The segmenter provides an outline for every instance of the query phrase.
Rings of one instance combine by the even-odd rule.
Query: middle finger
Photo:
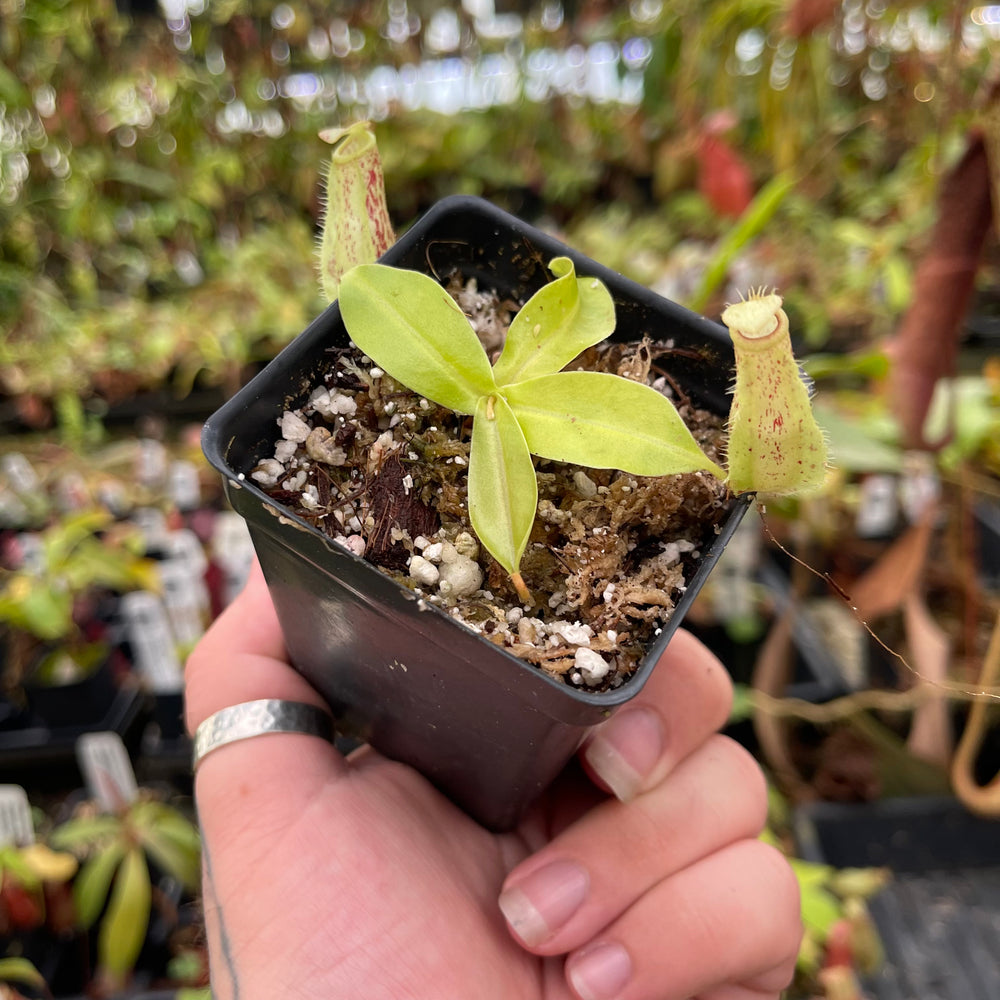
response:
[[[581,946],[633,904],[642,894],[670,875],[740,839],[758,835],[766,820],[766,790],[762,773],[753,758],[735,742],[723,736],[714,736],[679,764],[663,782],[628,803],[610,799],[591,810],[510,873],[499,902],[513,932],[528,949],[540,955],[556,955]]]

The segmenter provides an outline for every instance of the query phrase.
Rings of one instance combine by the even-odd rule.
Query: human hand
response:
[[[728,676],[716,659],[689,634],[678,632],[642,692],[593,734],[581,753],[512,833],[492,834],[471,820],[415,771],[364,746],[346,759],[322,739],[290,732],[221,746],[202,761],[195,781],[203,841],[205,910],[214,1000],[267,1000],[292,994],[299,1000],[672,1000],[769,1000],[791,979],[801,932],[797,884],[782,855],[756,839],[765,820],[765,782],[754,760],[733,741],[713,733],[724,723],[732,697]],[[245,590],[207,633],[186,664],[188,730],[221,708],[265,697],[324,704],[286,661],[281,633],[262,575],[256,568]]]

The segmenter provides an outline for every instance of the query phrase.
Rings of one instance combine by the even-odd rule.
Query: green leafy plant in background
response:
[[[0,959],[0,996],[8,997],[12,1000],[20,1000],[24,995],[19,991],[19,987],[26,987],[34,993],[47,991],[47,985],[44,978],[32,962],[25,958],[15,956]]]
[[[70,854],[54,851],[46,844],[36,843],[20,846],[8,843],[0,846],[0,933],[7,934],[13,931],[29,931],[44,925],[46,917],[46,888],[68,883],[77,871],[77,860]]]
[[[596,468],[618,468],[638,475],[659,476],[705,469],[723,480],[726,473],[703,453],[669,399],[650,387],[607,373],[560,370],[586,349],[605,339],[615,327],[614,305],[608,290],[597,279],[577,276],[571,259],[559,256],[549,265],[556,278],[534,294],[513,319],[502,353],[493,366],[470,323],[444,287],[426,275],[376,264],[359,265],[345,273],[340,288],[340,309],[349,334],[359,349],[408,388],[456,412],[473,415],[468,478],[469,516],[479,539],[509,574],[522,599],[531,599],[518,569],[536,513],[537,485],[531,455]]]
[[[119,989],[135,965],[147,933],[153,906],[153,889],[148,861],[175,879],[191,894],[197,891],[200,874],[200,839],[196,827],[176,808],[152,798],[142,797],[115,814],[80,815],[55,828],[49,839],[52,846],[71,851],[83,859],[72,890],[81,927],[88,929],[100,920],[98,935],[98,979]]]
[[[18,685],[40,651],[49,650],[43,659],[34,663],[34,678],[42,682],[55,682],[96,669],[103,657],[105,650],[100,643],[88,642],[74,618],[75,602],[104,588],[119,592],[137,589],[159,589],[154,564],[140,555],[141,540],[137,531],[113,524],[113,516],[102,508],[69,513],[42,532],[39,564],[15,570],[0,570],[0,625],[6,624],[14,641],[8,652],[6,686]]]

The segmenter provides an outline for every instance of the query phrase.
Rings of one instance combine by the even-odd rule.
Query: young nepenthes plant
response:
[[[352,341],[376,364],[414,392],[456,412],[473,416],[468,476],[468,510],[471,523],[482,544],[506,571],[522,601],[532,599],[518,569],[537,511],[537,481],[532,455],[594,468],[613,468],[645,477],[704,470],[724,480],[726,473],[703,453],[671,402],[656,389],[610,373],[561,370],[586,349],[604,340],[615,328],[614,304],[605,286],[598,279],[577,276],[571,259],[558,256],[549,265],[556,278],[537,291],[513,318],[500,358],[492,365],[475,331],[450,294],[433,277],[372,263],[358,266],[344,273],[339,290],[340,311]]]
[[[340,302],[341,315],[355,345],[397,381],[431,401],[473,418],[467,489],[469,519],[482,544],[508,573],[521,599],[531,601],[519,569],[536,514],[537,484],[532,456],[645,476],[705,471],[727,482],[732,491],[784,495],[804,493],[821,486],[826,470],[826,445],[792,352],[787,318],[778,295],[761,290],[728,307],[722,317],[733,339],[737,371],[729,423],[728,473],[704,454],[669,399],[649,386],[609,373],[562,370],[583,352],[607,338],[615,328],[614,302],[599,279],[578,276],[569,257],[557,257],[549,263],[554,279],[534,294],[513,319],[500,357],[492,364],[469,321],[444,287],[428,275],[371,263],[392,241],[377,146],[369,122],[323,134],[334,146],[327,178],[327,204],[320,247],[320,274],[327,297]]]

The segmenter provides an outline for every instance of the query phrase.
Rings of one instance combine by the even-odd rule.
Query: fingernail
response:
[[[567,961],[567,972],[571,984],[581,1000],[613,1000],[620,995],[631,977],[632,969],[630,957],[624,948],[615,942],[597,945],[574,956]]]
[[[661,722],[656,712],[643,707],[634,707],[621,710],[598,730],[584,752],[585,758],[594,771],[621,801],[629,801],[639,793],[662,755],[664,742]]]
[[[567,922],[583,903],[589,888],[589,877],[586,871],[576,863],[568,861],[555,861],[541,868],[505,889],[499,897],[499,907],[514,933],[528,946],[538,946]]]

